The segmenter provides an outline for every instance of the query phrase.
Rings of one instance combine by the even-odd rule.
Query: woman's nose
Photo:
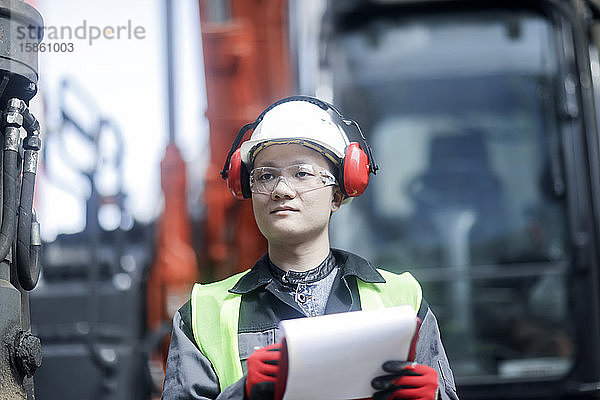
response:
[[[295,198],[296,192],[290,185],[284,176],[280,176],[271,194],[272,199],[287,198]]]

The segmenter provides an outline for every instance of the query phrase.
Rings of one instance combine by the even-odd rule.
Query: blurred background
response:
[[[64,1],[42,1],[32,2],[44,17],[46,32],[45,43],[72,43],[74,47],[58,52],[39,52],[40,74],[40,95],[34,98],[32,107],[43,108],[49,137],[65,128],[61,106],[87,130],[92,130],[100,119],[108,119],[122,135],[122,190],[127,193],[124,206],[129,217],[144,223],[153,222],[161,212],[160,163],[169,138],[165,8],[165,1],[92,2]],[[198,8],[197,1],[178,1],[173,8],[173,45],[176,56],[173,60],[175,94],[176,142],[189,166],[190,182],[195,188],[190,194],[190,209],[199,216],[201,205],[199,199],[202,171],[206,167],[208,139],[208,124],[204,114],[206,100]],[[85,223],[84,199],[90,193],[87,184],[70,175],[59,152],[49,152],[47,161],[58,175],[63,176],[67,189],[50,179],[39,182],[38,192],[42,235],[45,240],[52,240],[60,233],[73,233],[83,230]],[[91,39],[89,29],[124,26],[129,24],[140,32],[140,39],[121,29],[122,38],[106,39]],[[102,171],[99,178],[100,192],[108,194],[116,191],[116,171]],[[94,158],[86,152],[85,143],[70,155],[82,168],[91,169]],[[115,228],[115,217],[100,218],[100,224],[109,231]],[[101,146],[102,157],[110,157],[114,151],[109,140]],[[62,204],[64,211],[57,212],[56,204]],[[73,142],[77,147],[77,137],[69,137]],[[49,206],[54,212],[41,212]]]
[[[235,201],[218,175],[237,130],[278,98],[294,94],[312,95],[330,101],[361,125],[380,167],[364,195],[345,206],[331,219],[332,246],[352,251],[393,272],[411,271],[423,285],[425,297],[438,317],[444,341],[462,399],[544,399],[600,397],[600,329],[598,264],[600,173],[597,118],[600,71],[597,34],[600,6],[593,0],[500,1],[284,0],[139,0],[117,1],[27,0],[43,16],[44,38],[38,48],[39,66],[37,93],[28,104],[41,124],[42,140],[34,203],[43,242],[41,277],[31,292],[20,287],[23,315],[30,313],[31,333],[42,341],[43,362],[33,378],[38,399],[159,399],[173,313],[187,300],[193,283],[214,281],[250,267],[267,248],[254,223],[250,203]]]

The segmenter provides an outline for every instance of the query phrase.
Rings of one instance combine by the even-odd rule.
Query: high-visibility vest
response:
[[[207,284],[195,284],[191,295],[192,329],[196,341],[201,351],[211,362],[218,377],[221,390],[240,379],[243,375],[241,362],[239,358],[238,343],[238,326],[241,295],[228,292],[242,276],[246,274],[249,270],[218,282]],[[385,278],[386,283],[367,283],[357,278],[358,288],[362,310],[367,310],[404,305],[411,305],[418,313],[422,298],[422,291],[420,285],[409,272],[399,275],[378,269],[379,273]]]

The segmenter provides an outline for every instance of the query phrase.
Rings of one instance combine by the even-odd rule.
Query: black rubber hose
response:
[[[40,125],[39,123],[35,117],[29,110],[30,109],[25,108],[22,112],[23,118],[23,128],[29,133],[40,130]]]
[[[3,181],[3,215],[0,231],[0,261],[5,259],[8,254],[14,240],[16,224],[17,182],[17,173],[18,155],[16,151],[10,150],[4,150]]]
[[[40,271],[39,262],[39,256],[36,264],[35,257],[31,257],[31,247],[32,216],[34,189],[36,173],[25,171],[23,175],[18,217],[17,238],[17,264],[19,281],[24,290],[31,290],[36,286],[39,276]]]

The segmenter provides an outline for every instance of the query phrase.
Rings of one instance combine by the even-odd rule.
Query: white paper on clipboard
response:
[[[374,391],[370,384],[372,379],[386,373],[380,368],[384,362],[390,360],[407,360],[418,325],[415,311],[410,305],[366,311],[359,311],[282,321],[280,325],[287,345],[287,380],[283,400],[326,399],[330,400],[359,399],[371,397]]]

